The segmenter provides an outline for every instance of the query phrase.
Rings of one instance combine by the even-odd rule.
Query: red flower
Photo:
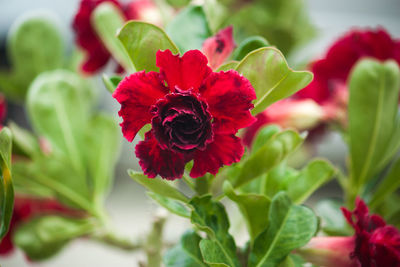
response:
[[[86,53],[86,58],[81,67],[82,71],[89,74],[93,73],[104,67],[111,57],[111,56],[107,49],[97,35],[95,30],[91,22],[91,15],[97,6],[104,2],[108,2],[114,4],[121,12],[124,16],[126,20],[137,19],[142,19],[153,22],[159,21],[159,17],[154,5],[150,0],[146,0],[132,1],[124,5],[117,0],[82,0],[78,12],[77,12],[73,21],[73,28],[75,32],[77,45]]]
[[[185,164],[190,161],[195,161],[189,176],[194,177],[203,176],[207,171],[215,175],[221,166],[231,164],[240,160],[243,153],[243,148],[239,138],[235,136],[239,129],[248,126],[254,122],[254,117],[250,115],[250,110],[254,105],[250,102],[256,98],[254,90],[249,81],[235,71],[231,71],[215,73],[207,66],[207,58],[198,50],[187,51],[181,58],[167,50],[157,52],[157,65],[160,69],[160,73],[143,71],[132,74],[124,79],[117,88],[113,96],[121,105],[120,116],[124,119],[121,124],[123,134],[128,141],[132,141],[140,129],[146,124],[151,123],[153,128],[146,133],[144,141],[139,142],[135,149],[136,155],[145,174],[152,178],[158,175],[171,180],[179,178],[183,175]]]
[[[374,267],[383,266],[400,267],[400,231],[393,226],[386,225],[385,221],[378,215],[369,215],[368,206],[359,198],[356,199],[356,207],[353,212],[351,212],[345,208],[341,208],[346,219],[352,226],[355,230],[355,247],[351,257],[352,257],[358,260],[362,267]]]
[[[235,47],[235,43],[233,37],[233,30],[232,26],[229,26],[219,31],[216,35],[205,40],[202,47],[202,51],[206,56],[209,62],[210,68],[214,69],[218,68],[232,53]]]
[[[16,197],[14,200],[14,208],[9,230],[5,237],[1,240],[0,247],[0,255],[4,256],[7,255],[13,251],[14,247],[12,243],[12,237],[13,233],[20,223],[25,222],[29,220],[35,216],[43,214],[61,214],[75,217],[79,217],[83,216],[83,212],[75,210],[70,209],[65,207],[56,201],[52,199],[41,199],[22,197]]]
[[[7,111],[7,107],[5,98],[1,93],[0,95],[0,131],[2,128],[2,124],[4,121],[6,117]]]
[[[305,88],[297,93],[297,97],[302,98],[310,98],[317,102],[322,104],[332,100],[336,93],[337,87],[346,83],[351,70],[356,63],[361,59],[367,57],[371,57],[380,60],[384,60],[393,59],[400,64],[400,41],[392,39],[390,35],[381,27],[376,30],[362,30],[356,29],[349,32],[334,43],[329,49],[325,57],[312,63],[311,70],[314,74],[314,80]]]

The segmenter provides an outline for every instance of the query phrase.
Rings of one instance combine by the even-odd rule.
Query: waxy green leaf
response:
[[[152,24],[138,21],[130,21],[124,25],[118,35],[119,40],[121,41],[127,52],[137,72],[144,70],[148,72],[151,71],[158,71],[158,67],[156,65],[156,52],[159,50],[164,50],[169,49],[174,54],[179,53],[178,49],[165,32],[160,28]]]
[[[149,178],[145,175],[141,173],[136,172],[132,170],[128,170],[128,174],[129,174],[131,178],[149,190],[164,197],[166,197],[178,200],[187,203],[188,201],[187,197],[181,193],[178,189],[170,185],[171,183],[170,181],[166,181],[158,177],[159,178]]]
[[[124,16],[121,12],[119,8],[110,2],[104,2],[99,5],[95,9],[91,16],[92,25],[93,25],[98,35],[101,39],[107,49],[118,62],[118,63],[122,65],[126,71],[130,72],[134,72],[135,69],[132,63],[129,59],[129,56],[125,48],[121,42],[117,37],[118,30],[122,28],[125,22]]]
[[[200,241],[200,248],[204,261],[211,266],[226,266],[235,267],[240,265],[236,254],[236,246],[233,238],[229,233],[229,221],[223,205],[217,202],[212,201],[211,196],[205,196],[201,197],[195,197],[189,202],[194,208],[191,215],[191,223],[206,233],[209,239]]]
[[[182,54],[183,53],[189,50],[194,49],[201,49],[204,41],[212,35],[206,17],[205,13],[202,6],[191,5],[187,7],[180,12],[166,27],[166,32],[176,44]]]
[[[147,193],[152,199],[172,213],[182,217],[189,218],[191,213],[189,209],[183,204],[183,202],[167,197],[165,197],[159,194],[149,191]]]
[[[174,247],[168,251],[164,256],[163,261],[166,267],[207,267],[208,265],[204,263],[199,246],[200,240],[202,238],[193,231],[186,231],[182,236],[179,243]]]
[[[312,73],[307,71],[295,71],[290,69],[284,57],[280,51],[272,47],[270,47],[257,49],[250,53],[240,62],[236,68],[236,70],[247,78],[251,83],[255,90],[257,98],[254,103],[252,114],[255,115],[265,110],[268,106],[277,101],[290,96],[306,86],[310,83],[313,77]]]
[[[237,194],[234,190],[231,184],[227,181],[225,181],[223,186],[224,192],[229,198],[237,204],[240,210],[242,215],[246,221],[248,231],[252,241],[262,232],[265,230],[268,224],[268,215],[270,203],[270,199],[263,195],[251,193],[241,194]]]
[[[249,267],[275,267],[285,259],[289,254],[292,251],[307,244],[317,231],[317,219],[313,212],[308,207],[293,205],[290,199],[285,193],[281,192],[276,195],[272,200],[269,213],[269,224],[267,229],[256,238],[254,245],[249,257]]]
[[[74,238],[90,233],[92,231],[93,227],[92,223],[85,219],[76,219],[49,215],[49,216],[38,217],[30,221],[19,226],[14,234],[13,241],[18,247],[22,249],[31,260],[43,260],[52,256],[58,252],[70,241]]]
[[[387,61],[383,63],[370,59],[365,59],[356,65],[350,77],[349,123],[350,150],[352,175],[351,182],[357,189],[385,166],[396,151],[393,148],[392,138],[396,134],[399,127],[398,112],[398,103],[400,84],[400,71],[398,65],[393,61]]]
[[[12,182],[11,171],[11,164],[12,142],[12,136],[10,130],[5,127],[0,131],[0,190],[0,244],[3,237],[7,234],[13,211],[14,199],[14,190]]]
[[[264,47],[270,46],[268,42],[264,37],[260,36],[251,36],[253,37],[249,37],[242,41],[238,47],[239,48],[236,48],[234,53],[233,56],[234,59],[239,61],[243,59],[246,55],[255,50]]]

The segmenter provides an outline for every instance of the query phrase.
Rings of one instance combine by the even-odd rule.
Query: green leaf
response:
[[[246,55],[255,50],[263,47],[270,46],[267,40],[264,38],[260,36],[251,36],[253,37],[249,37],[242,41],[238,47],[239,48],[236,48],[234,53],[233,56],[234,59],[239,61],[243,59]]]
[[[307,244],[317,231],[317,219],[313,212],[308,207],[293,205],[290,199],[285,193],[281,192],[276,195],[272,200],[269,215],[269,225],[267,229],[256,238],[254,245],[254,247],[249,257],[249,267],[275,267],[287,257],[291,251]]]
[[[13,137],[13,154],[19,154],[21,153],[29,157],[32,157],[37,154],[41,152],[41,151],[38,140],[31,133],[15,124],[16,123],[12,122],[10,124],[9,122],[9,127],[12,133]]]
[[[352,230],[349,226],[344,217],[340,209],[344,205],[337,200],[331,199],[325,199],[318,202],[315,207],[316,214],[321,218],[321,226],[323,231],[327,234],[333,236],[347,236],[352,234]]]
[[[42,72],[58,68],[62,66],[64,54],[63,40],[58,28],[56,18],[52,13],[44,12],[36,12],[28,15],[26,14],[18,18],[12,26],[8,36],[8,53],[13,69],[12,78],[12,83],[18,92],[11,92],[13,97],[20,100],[24,98],[29,85],[34,78]],[[7,90],[6,87],[1,89]]]
[[[301,145],[304,140],[298,133],[292,130],[287,130],[276,134],[272,137],[260,148],[246,159],[241,167],[240,171],[238,175],[233,181],[233,186],[236,188],[267,172],[284,160],[290,153],[297,149],[297,147]]]
[[[10,130],[5,127],[0,131],[0,168],[1,172],[0,177],[0,244],[2,239],[8,231],[12,215],[14,202],[14,191],[12,182],[11,171],[11,162],[12,140],[12,136]]]
[[[268,224],[268,215],[270,203],[270,199],[263,195],[256,194],[252,193],[242,194],[237,194],[234,190],[231,184],[227,181],[225,181],[223,186],[224,192],[229,198],[237,204],[243,216],[246,221],[247,227],[252,241],[262,232],[265,230]]]
[[[122,80],[122,77],[118,76],[113,76],[109,77],[108,75],[104,74],[102,76],[103,83],[105,84],[107,90],[112,94],[116,89],[118,85]]]
[[[376,191],[374,192],[372,200],[369,203],[370,208],[374,209],[374,208],[378,206],[384,201],[386,197],[395,192],[400,186],[400,158],[398,158],[392,165],[389,172],[388,173],[384,178],[384,179],[379,185]]]
[[[222,26],[228,14],[228,12],[227,8],[222,5],[219,1],[215,0],[205,0],[203,5],[203,9],[211,32],[215,34]]]
[[[216,71],[216,72],[232,70],[233,69],[235,69],[239,62],[237,61],[230,61],[226,63],[225,63],[219,67]]]
[[[93,101],[93,92],[91,87],[83,80],[78,75],[68,71],[61,70],[57,70],[40,74],[32,84],[29,89],[27,100],[27,107],[33,126],[37,133],[43,136],[51,143],[53,151],[65,155],[70,161],[74,169],[84,177],[85,172],[85,167],[82,153],[84,131],[85,131],[90,114],[91,105]]]
[[[149,191],[146,193],[154,200],[159,204],[171,212],[179,216],[187,218],[190,218],[190,212],[188,208],[180,201],[171,198],[165,197],[159,194]]]
[[[92,223],[85,219],[77,219],[55,216],[42,216],[44,217],[39,217],[32,220],[19,226],[15,232],[13,237],[13,241],[18,247],[22,249],[31,260],[43,260],[52,256],[61,250],[68,242],[77,237],[90,233],[93,227]]]
[[[255,50],[247,55],[239,64],[236,68],[236,70],[247,78],[251,83],[255,90],[257,98],[254,103],[252,114],[255,115],[259,113],[273,103],[281,99],[288,97],[308,85],[311,81],[313,76],[311,72],[305,71],[295,71],[290,69],[284,57],[280,51],[272,47],[268,47]]]
[[[281,128],[277,125],[267,125],[259,130],[252,144],[252,148],[251,152],[254,153],[264,146],[266,143],[266,142],[270,140],[273,136],[281,131]]]
[[[193,5],[187,7],[180,12],[166,27],[166,32],[176,44],[178,47],[180,52],[183,53],[189,50],[194,49],[201,49],[204,41],[213,34],[211,33],[209,28],[205,13],[202,6],[197,6]]]
[[[180,242],[174,247],[168,251],[164,256],[163,261],[166,267],[208,267],[203,261],[199,246],[200,241],[201,237],[194,232],[189,230],[189,231],[185,232],[181,238]]]
[[[229,233],[229,222],[224,206],[220,203],[212,201],[210,196],[205,196],[201,197],[195,197],[189,202],[194,208],[191,215],[191,222],[197,227],[208,235],[209,240],[202,240],[200,243],[200,248],[204,261],[211,266],[231,266],[229,267],[239,266],[239,262],[236,253],[236,246],[233,238]]]
[[[326,161],[317,159],[310,162],[307,166],[303,168],[299,174],[292,177],[289,181],[287,192],[290,197],[294,203],[299,204],[303,203],[307,198],[321,186],[330,180],[336,172],[334,167],[330,163]]]
[[[166,2],[170,5],[174,7],[183,7],[190,3],[190,0],[166,0]]]
[[[173,182],[169,182],[159,178],[149,178],[145,175],[141,173],[136,172],[132,170],[128,170],[128,173],[131,177],[134,180],[151,191],[164,197],[166,197],[178,200],[187,203],[188,201],[187,197],[181,193],[178,189],[169,184]]]
[[[397,126],[395,123],[398,110],[398,101],[400,85],[400,71],[398,65],[393,61],[387,61],[383,63],[370,59],[365,59],[356,65],[350,77],[349,122],[350,149],[352,178],[352,183],[358,188],[384,167],[390,157],[387,154],[389,150],[393,154],[394,152],[391,147],[391,140]]]
[[[145,70],[146,72],[159,70],[156,64],[156,52],[159,50],[164,50],[169,49],[174,54],[179,53],[178,49],[165,32],[160,28],[154,25],[148,23],[137,21],[131,21],[126,23],[117,36],[124,46],[137,72],[138,71]]]
[[[113,4],[109,2],[104,2],[99,5],[95,9],[91,16],[92,25],[93,25],[98,35],[101,39],[107,48],[107,49],[113,56],[124,68],[128,72],[134,72],[135,69],[132,63],[129,59],[129,56],[125,48],[121,42],[117,37],[118,30],[122,28],[125,22],[125,19],[119,8]]]
[[[90,177],[92,178],[93,194],[94,199],[100,201],[104,200],[105,195],[108,191],[111,185],[111,181],[114,173],[114,168],[119,155],[121,145],[120,130],[115,120],[109,116],[102,113],[91,118],[89,122],[85,138],[86,160]]]

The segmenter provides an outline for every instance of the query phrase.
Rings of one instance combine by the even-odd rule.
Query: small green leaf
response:
[[[159,178],[149,178],[145,175],[141,173],[136,172],[132,170],[128,170],[128,173],[131,177],[134,180],[151,191],[164,197],[166,197],[178,200],[187,203],[188,201],[187,197],[181,193],[178,189],[170,185],[171,182],[169,182]]]
[[[307,166],[302,169],[298,175],[292,176],[289,181],[287,193],[294,203],[299,204],[303,203],[307,198],[321,186],[330,180],[336,172],[334,167],[330,163],[326,161],[317,159],[310,162]]]
[[[269,225],[267,229],[256,238],[254,245],[254,247],[249,257],[249,267],[275,267],[285,259],[289,254],[292,251],[307,244],[317,231],[317,219],[313,212],[308,207],[293,205],[290,199],[285,193],[281,192],[276,195],[272,200],[269,215]]]
[[[199,246],[200,240],[202,238],[193,231],[188,231],[183,234],[179,243],[167,252],[164,256],[163,261],[166,267],[207,267],[203,260]]]
[[[228,14],[228,12],[227,8],[220,3],[220,1],[216,0],[205,0],[203,6],[204,12],[211,32],[215,34],[222,26],[225,21]]]
[[[44,217],[39,217],[32,220],[19,226],[15,232],[13,237],[13,241],[18,247],[22,249],[31,260],[43,260],[52,256],[61,250],[68,242],[77,237],[82,236],[91,232],[93,228],[92,223],[85,219],[77,219],[55,216],[42,216]]]
[[[394,61],[388,61],[383,63],[370,59],[365,59],[356,65],[350,77],[349,122],[350,149],[352,178],[352,183],[357,187],[361,186],[383,168],[387,164],[387,160],[397,151],[392,151],[391,144],[392,137],[395,132],[397,122],[396,118],[398,110],[398,101],[400,85],[400,69]],[[391,156],[386,154],[390,150]]]
[[[36,154],[40,153],[41,151],[38,140],[31,133],[24,129],[23,129],[13,122],[9,123],[9,127],[12,133],[13,137],[13,154],[17,154],[21,153],[29,157],[33,157]]]
[[[232,70],[235,69],[239,62],[237,61],[230,61],[220,66],[216,71],[216,72]]]
[[[154,25],[148,23],[137,21],[131,21],[126,23],[117,36],[124,46],[137,72],[143,70],[148,71],[158,71],[158,67],[156,65],[156,52],[159,50],[164,50],[169,49],[174,54],[179,53],[178,49],[165,32],[160,28]]]
[[[209,240],[202,240],[200,243],[200,248],[205,262],[212,266],[228,266],[232,267],[239,266],[239,262],[236,253],[236,246],[233,238],[229,233],[229,221],[223,205],[217,202],[212,201],[210,196],[205,196],[201,197],[195,197],[189,202],[194,208],[191,215],[191,222],[197,227],[208,235]]]
[[[264,38],[260,36],[253,36],[247,38],[241,42],[238,48],[236,48],[233,57],[234,59],[239,61],[243,59],[246,55],[255,50],[264,47],[270,46],[267,40]]]
[[[268,141],[276,134],[281,131],[281,128],[277,125],[268,125],[260,129],[255,138],[253,143],[252,144],[252,148],[251,152],[254,153],[256,152],[265,145],[267,141]]]
[[[13,211],[14,199],[14,191],[12,181],[11,172],[11,168],[12,136],[10,130],[5,127],[0,131],[0,168],[1,172],[0,175],[0,244],[2,239],[8,231]]]
[[[331,199],[325,199],[318,202],[315,208],[316,213],[321,219],[321,226],[323,231],[327,234],[333,236],[347,236],[352,234],[352,230],[349,226],[344,217],[340,209],[344,205],[337,200]]]
[[[134,72],[134,67],[132,63],[129,59],[129,56],[125,48],[121,42],[117,37],[118,30],[122,28],[125,22],[124,15],[121,13],[120,8],[109,2],[104,2],[99,5],[95,9],[91,16],[91,20],[98,35],[106,46],[108,50],[119,63],[123,66],[126,71],[130,72]]]
[[[159,194],[149,191],[146,193],[154,200],[159,204],[171,212],[179,216],[187,218],[190,218],[190,212],[188,208],[180,201],[171,198],[165,197]]]
[[[305,71],[295,71],[290,69],[284,57],[280,51],[272,47],[268,47],[255,50],[247,55],[239,64],[236,68],[236,70],[248,79],[251,83],[255,90],[257,98],[254,103],[254,107],[251,113],[254,115],[259,113],[273,103],[281,99],[288,97],[308,85],[311,81],[313,76],[311,72]]]
[[[242,214],[246,221],[247,227],[252,241],[262,232],[265,230],[268,224],[268,215],[270,203],[270,199],[263,195],[256,194],[252,193],[242,194],[237,194],[234,190],[231,184],[227,181],[225,181],[223,186],[224,192],[229,198],[237,204]]]
[[[202,6],[197,6],[193,5],[187,7],[180,12],[166,27],[166,32],[176,44],[178,47],[180,52],[183,53],[189,50],[194,49],[201,49],[204,41],[213,34],[211,33],[209,28],[205,13]]]
[[[122,80],[123,78],[119,76],[113,76],[109,77],[108,75],[104,74],[102,76],[103,83],[105,84],[107,90],[112,94],[116,89],[118,85]]]
[[[244,184],[249,182],[255,178],[267,172],[275,166],[276,166],[286,158],[289,154],[295,150],[301,145],[304,140],[298,133],[292,130],[287,130],[276,134],[272,137],[260,148],[246,159],[241,167],[239,174],[235,178],[232,185],[236,188]]]

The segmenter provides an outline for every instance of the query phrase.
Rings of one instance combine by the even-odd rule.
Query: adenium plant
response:
[[[399,43],[383,29],[351,31],[332,46],[323,59],[310,63],[310,71],[296,71],[290,68],[283,54],[264,37],[249,35],[236,45],[235,36],[236,27],[245,33],[242,23],[255,11],[251,6],[245,13],[238,12],[224,24],[226,17],[224,6],[215,1],[206,1],[203,5],[189,4],[178,11],[156,13],[156,4],[146,1],[82,0],[73,23],[77,46],[85,51],[85,57],[70,69],[49,69],[31,76],[34,81],[20,92],[26,92],[26,107],[32,131],[24,129],[12,122],[0,130],[0,257],[10,253],[16,247],[22,250],[30,261],[45,260],[59,252],[71,241],[83,237],[129,251],[139,250],[147,256],[140,264],[144,266],[190,267],[195,266],[264,267],[301,266],[305,265],[363,267],[400,266],[400,245],[398,196],[400,165],[400,130],[398,104],[400,86]],[[149,197],[158,204],[163,212],[157,213],[146,235],[137,240],[128,238],[113,225],[104,204],[112,183],[115,164],[119,153],[120,133],[132,144],[129,151],[141,168],[127,170],[133,181],[144,187]],[[343,171],[326,160],[298,153],[309,132],[332,121],[341,122],[340,132],[349,148],[348,164]],[[102,76],[105,87],[119,106],[120,128],[113,116],[96,110],[96,91],[85,75],[100,72],[112,57],[118,64],[118,69]],[[167,212],[186,219],[189,227],[174,244],[166,243],[162,235]],[[334,178],[342,188],[343,199],[322,199],[311,203],[310,196]],[[164,30],[157,21],[148,21],[155,13],[163,15]],[[254,7],[275,8],[257,0]],[[293,43],[285,47],[286,52],[295,47]],[[158,7],[166,7],[162,1],[156,1]],[[242,236],[236,228],[246,228]],[[172,1],[167,2],[173,6],[183,6]],[[235,205],[240,213],[230,212]]]

